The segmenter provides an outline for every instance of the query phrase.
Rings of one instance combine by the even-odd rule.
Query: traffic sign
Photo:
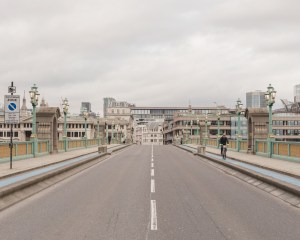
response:
[[[9,86],[8,89],[8,93],[16,93],[16,87],[14,86]]]
[[[4,103],[5,105],[5,123],[8,124],[18,124],[20,121],[20,96],[18,95],[5,95]]]

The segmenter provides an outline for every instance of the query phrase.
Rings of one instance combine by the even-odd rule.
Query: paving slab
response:
[[[10,169],[10,163],[8,162],[0,163],[0,178],[2,178],[20,173],[28,170],[42,167],[59,162],[74,158],[91,153],[99,151],[98,150],[98,146],[94,146],[96,147],[85,148],[74,150],[73,150],[66,152],[62,152],[54,154],[50,154],[41,156],[34,158],[30,158],[14,161],[13,160],[12,169]],[[108,146],[108,149],[111,149],[119,145],[117,144],[112,144]]]
[[[246,153],[242,152],[238,152],[228,149],[227,153],[227,157],[235,159],[239,161],[259,166],[268,169],[294,176],[300,178],[300,158],[298,163],[293,161],[273,158],[270,158]],[[206,152],[209,153],[216,154],[220,155],[220,150],[212,147],[206,146]],[[190,144],[186,146],[188,146],[196,149],[198,145],[192,144]]]

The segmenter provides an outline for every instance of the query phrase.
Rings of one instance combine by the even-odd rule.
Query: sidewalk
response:
[[[95,147],[79,149],[66,152],[63,152],[55,154],[51,154],[38,157],[34,158],[29,158],[21,160],[13,161],[12,165],[12,169],[10,169],[10,164],[9,162],[1,163],[0,166],[0,178],[1,178],[23,172],[31,169],[38,168],[51,164],[63,161],[83,155],[98,151],[98,146],[95,146]],[[113,145],[108,145],[108,149],[112,148],[118,145],[119,144],[111,144]]]
[[[269,169],[298,177],[300,178],[300,163],[294,162],[288,160],[284,160],[272,158],[269,158],[261,156],[237,152],[228,149],[227,153],[227,157],[230,158],[243,162],[259,166],[263,168]],[[220,155],[220,149],[215,148],[206,146],[206,152]],[[196,149],[197,145],[192,144],[188,144],[186,145]]]

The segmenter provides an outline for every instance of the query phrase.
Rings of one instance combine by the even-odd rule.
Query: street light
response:
[[[208,131],[207,127],[208,121],[208,116],[209,115],[205,114],[205,141],[204,145],[206,146],[207,145]]]
[[[270,83],[269,86],[267,88],[267,92],[265,93],[265,97],[267,104],[269,108],[269,128],[267,141],[268,143],[268,156],[271,157],[272,157],[272,142],[273,138],[272,129],[272,107],[275,102],[276,92],[273,87],[272,87]]]
[[[100,115],[98,112],[97,117],[97,135],[98,147],[100,144],[100,133],[99,135],[100,129],[99,125],[100,121]]]
[[[30,91],[29,90],[31,101],[31,105],[32,103],[33,110],[32,115],[33,113],[32,126],[32,133],[30,138],[32,139],[33,143],[33,152],[34,158],[36,155],[38,150],[37,147],[37,139],[36,122],[36,107],[38,104],[38,98],[40,94],[38,92],[36,84],[34,84]]]
[[[192,133],[193,129],[192,131],[193,123],[193,121],[191,120],[190,124],[191,128],[190,133],[190,144],[192,144]]]
[[[111,138],[112,140],[112,144],[114,144],[114,121],[112,121],[112,127],[111,125],[112,130],[112,134]]]
[[[238,153],[240,150],[240,137],[241,139],[240,127],[241,123],[240,122],[240,116],[242,112],[242,109],[243,105],[240,99],[238,99],[237,102],[236,106],[236,110],[238,117],[238,126],[236,139],[237,149]]]
[[[63,105],[64,121],[64,131],[63,135],[64,145],[64,150],[67,151],[67,126],[66,122],[68,110],[69,105],[68,102],[67,98],[66,97],[63,101],[62,107]]]
[[[117,123],[116,128],[116,140],[117,142],[116,143],[118,144],[118,137],[119,125]]]
[[[200,127],[199,122],[199,117],[197,117],[196,123],[197,121],[196,125],[197,123],[197,137],[198,135],[197,140],[197,145],[198,143],[198,139],[199,141],[199,145],[200,143],[200,135],[199,131]]]
[[[106,144],[108,144],[108,124],[106,119],[105,122],[105,127],[106,139],[105,137],[106,141]]]
[[[187,141],[188,137],[188,125],[186,122],[185,136],[186,134],[185,140],[185,144],[187,144],[188,139]]]
[[[218,126],[217,133],[217,146],[219,149],[219,145],[220,131],[220,120],[221,114],[218,110],[217,115],[217,128]]]
[[[89,114],[88,113],[86,108],[84,108],[83,112],[83,116],[85,120],[85,147],[87,147],[87,119]]]

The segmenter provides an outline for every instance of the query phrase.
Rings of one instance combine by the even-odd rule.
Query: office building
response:
[[[251,92],[247,92],[246,95],[246,108],[266,108],[267,106],[265,99],[265,92],[258,90],[257,91]]]

